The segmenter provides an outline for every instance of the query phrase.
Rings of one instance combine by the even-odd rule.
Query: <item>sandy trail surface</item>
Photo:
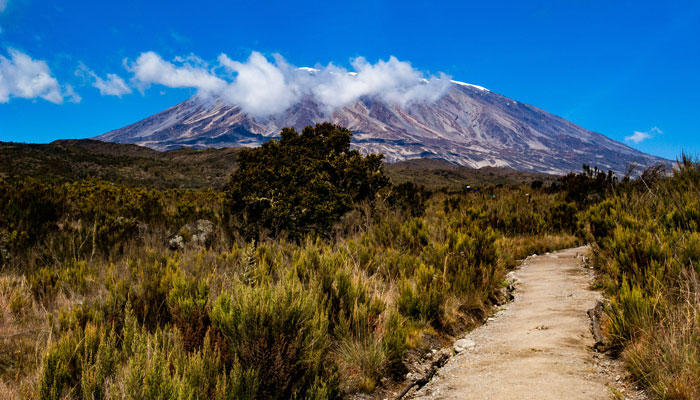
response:
[[[518,269],[510,274],[515,283],[515,298],[483,326],[467,334],[462,342],[464,349],[450,360],[427,385],[412,394],[411,398],[422,399],[613,399],[613,389],[627,398],[638,399],[644,397],[626,387],[620,374],[625,374],[619,364],[591,350],[594,343],[587,313],[602,296],[590,288],[592,272],[581,264],[581,257],[588,251],[584,246],[526,259]]]

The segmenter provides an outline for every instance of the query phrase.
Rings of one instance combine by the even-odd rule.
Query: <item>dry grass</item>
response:
[[[34,299],[28,284],[24,276],[5,275],[0,277],[0,348],[0,379],[17,382],[23,377],[22,372],[33,369],[38,363],[36,354],[38,349],[42,347],[42,340],[46,335],[48,328],[46,313]]]
[[[577,246],[583,244],[581,239],[573,235],[565,233],[559,234],[550,234],[530,236],[500,237],[496,243],[499,256],[499,261],[504,268],[511,268],[517,265],[517,261],[533,254],[539,254]]]
[[[368,393],[374,389],[383,375],[386,362],[386,355],[383,349],[381,340],[375,337],[368,337],[363,340],[351,339],[344,340],[339,344],[335,353],[338,361],[338,367],[342,378],[341,391],[348,393],[352,393],[357,391]]]
[[[17,390],[16,386],[11,386],[0,380],[0,398],[8,400],[15,399],[19,399],[20,395],[18,391]]]
[[[312,238],[297,244],[282,238],[263,240],[255,244],[232,241],[219,231],[210,249],[187,246],[184,251],[168,251],[165,239],[182,225],[179,221],[208,215],[208,209],[221,230],[217,196],[207,192],[147,192],[115,188],[103,182],[85,182],[96,194],[80,203],[86,188],[66,185],[68,210],[81,209],[79,204],[98,205],[105,213],[104,236],[95,235],[95,219],[74,213],[63,214],[54,230],[27,245],[28,252],[2,271],[0,283],[0,398],[31,397],[41,393],[73,394],[88,397],[100,391],[116,398],[144,385],[139,379],[125,380],[129,371],[142,371],[153,380],[197,391],[203,378],[214,386],[225,376],[234,393],[240,394],[251,388],[269,394],[278,389],[285,397],[290,390],[299,393],[371,392],[385,375],[401,378],[405,373],[404,357],[409,350],[424,350],[428,338],[468,329],[482,319],[492,293],[503,282],[503,265],[535,252],[552,251],[577,241],[572,235],[526,236],[499,240],[498,255],[494,240],[512,233],[513,217],[507,230],[489,218],[491,208],[501,215],[518,216],[522,205],[520,191],[501,190],[497,199],[469,194],[455,196],[447,208],[439,196],[430,202],[424,217],[409,217],[381,202],[348,218],[348,229],[342,229],[333,242]],[[258,334],[231,321],[213,323],[212,305],[223,297],[250,291],[259,302],[282,281],[304,287],[298,291],[313,297],[313,313],[302,310],[310,329],[288,333],[284,320],[272,328],[274,335]],[[143,217],[148,230],[121,237],[120,217],[141,210],[152,193],[163,207]],[[151,343],[174,334],[183,336],[173,348],[180,355],[156,365],[143,356]],[[542,194],[538,208],[527,211],[531,222],[546,231],[556,231],[545,217],[559,196]],[[248,354],[261,337],[272,337],[269,349],[282,348],[275,367],[266,367],[251,359],[273,359]],[[117,336],[131,318],[143,327],[138,339],[124,348],[109,342],[112,328]],[[309,373],[299,378],[300,364],[286,354],[290,337],[298,349],[325,342],[302,357]],[[202,348],[214,348],[222,357],[206,356],[211,368],[194,372],[186,368]],[[67,373],[52,381],[52,374],[59,362],[70,366]],[[270,373],[299,383],[298,387],[273,383]],[[239,314],[253,315],[258,308],[252,298]],[[205,347],[201,337],[210,327],[214,341]],[[104,245],[93,252],[95,238],[104,237]],[[266,313],[272,319],[283,317],[274,307]],[[92,357],[94,347],[103,352],[104,357]],[[79,354],[72,350],[89,341],[93,347],[83,346]],[[17,223],[36,222],[31,214]],[[163,370],[174,376],[166,383]],[[399,300],[412,307],[399,308]],[[26,198],[35,197],[29,188]],[[270,326],[259,327],[263,334]]]
[[[700,399],[700,296],[698,274],[693,272],[684,284],[683,297],[685,302],[671,306],[666,312],[666,318],[643,334],[625,350],[623,356],[630,369],[639,380],[653,391],[659,398],[670,399]]]

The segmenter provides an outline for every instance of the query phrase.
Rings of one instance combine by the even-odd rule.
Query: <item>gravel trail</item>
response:
[[[643,399],[643,395],[632,389],[619,363],[593,351],[594,342],[587,313],[602,296],[590,288],[592,272],[581,264],[581,258],[587,251],[586,246],[527,258],[518,269],[510,274],[515,282],[515,299],[485,324],[466,335],[459,345],[461,351],[446,364],[427,385],[410,395],[415,399],[611,399],[615,391],[624,398]]]

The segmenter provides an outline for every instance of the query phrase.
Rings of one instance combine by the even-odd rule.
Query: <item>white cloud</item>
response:
[[[9,49],[8,51],[10,58],[0,55],[0,103],[7,103],[13,97],[31,99],[39,97],[56,104],[62,104],[64,95],[58,82],[51,74],[51,72],[45,61],[32,59],[31,57],[15,49]],[[75,93],[67,93],[71,98],[75,98]]]
[[[8,1],[9,0],[0,0],[0,13],[3,12],[6,8]]]
[[[625,137],[625,141],[633,143],[638,144],[655,136],[663,133],[663,131],[657,127],[653,127],[648,131],[645,132],[641,131],[634,131],[632,135]]]
[[[72,85],[65,85],[65,89],[63,93],[63,96],[67,98],[69,102],[74,103],[79,103],[82,101],[82,97],[74,91],[74,89]]]
[[[120,97],[123,95],[131,93],[131,89],[121,77],[116,74],[108,73],[106,79],[99,77],[95,72],[91,70],[84,64],[80,63],[78,68],[75,73],[77,75],[92,82],[92,85],[99,90],[101,95],[108,95]]]
[[[200,96],[207,98],[216,96],[232,105],[238,105],[244,111],[258,117],[266,117],[281,113],[306,96],[313,96],[326,112],[356,102],[362,97],[372,97],[390,104],[405,106],[415,102],[432,102],[443,96],[450,84],[449,76],[443,75],[425,78],[423,73],[413,68],[409,63],[390,57],[388,61],[381,60],[373,64],[361,57],[352,60],[352,72],[332,64],[316,69],[305,68],[299,69],[289,65],[280,55],[275,55],[272,62],[258,52],[253,52],[247,60],[242,62],[232,60],[224,53],[217,58],[218,66],[210,68],[200,59],[193,55],[173,60],[176,64],[164,60],[154,52],[141,53],[134,63],[126,63],[127,69],[133,73],[133,80],[142,90],[153,84],[159,84],[170,87],[185,87],[196,88]]]
[[[213,92],[220,92],[226,85],[225,81],[217,77],[205,68],[185,59],[179,59],[175,61],[180,65],[177,66],[170,62],[163,60],[159,55],[154,52],[145,52],[140,55],[134,63],[126,63],[127,70],[132,72],[134,80],[140,89],[143,90],[153,84],[159,84],[167,87],[176,88],[195,88],[204,93]]]
[[[283,112],[297,101],[302,94],[293,80],[284,75],[289,73],[289,68],[281,57],[277,57],[277,65],[273,65],[261,53],[253,52],[247,62],[243,63],[231,60],[227,55],[221,54],[218,59],[220,64],[227,70],[236,74],[235,80],[227,85],[220,95],[224,101],[234,105],[239,105],[244,111],[257,116],[265,117]]]
[[[379,60],[375,65],[367,62],[362,56],[352,60],[351,64],[355,71],[350,73],[344,69],[330,65],[320,71],[312,91],[316,98],[323,104],[331,108],[341,107],[353,103],[363,96],[372,97],[377,97],[387,103],[404,106],[417,101],[433,102],[444,94],[450,84],[450,80],[444,74],[439,78],[424,79],[421,72],[412,68],[408,62],[402,62],[392,56],[388,61]]]

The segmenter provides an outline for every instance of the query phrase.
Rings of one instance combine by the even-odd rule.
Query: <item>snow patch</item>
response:
[[[461,86],[471,87],[482,91],[489,91],[488,89],[481,86],[471,84],[459,81],[453,80],[450,82]]]

